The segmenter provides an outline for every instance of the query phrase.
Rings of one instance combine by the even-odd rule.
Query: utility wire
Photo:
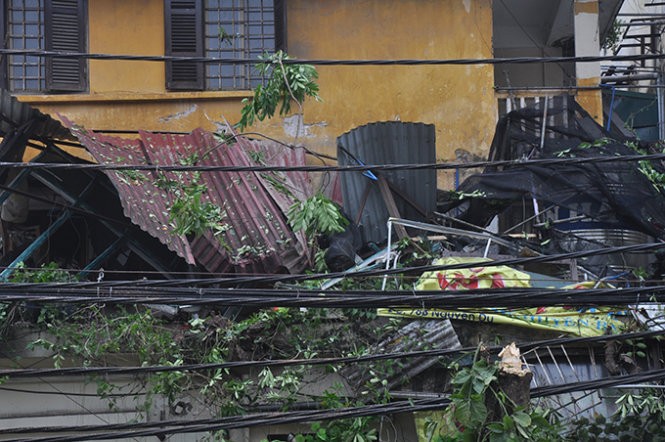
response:
[[[282,64],[306,64],[324,66],[381,66],[392,65],[403,66],[426,65],[476,65],[487,64],[491,65],[512,63],[521,64],[579,62],[616,61],[640,61],[665,59],[665,55],[659,54],[634,54],[632,55],[574,56],[538,57],[475,58],[441,59],[287,59],[282,60]],[[264,61],[254,58],[227,58],[150,55],[140,55],[72,52],[23,49],[0,49],[0,54],[57,58],[111,60],[150,61],[160,62],[173,61],[185,61],[201,63],[236,65],[259,64]]]
[[[504,313],[509,314],[511,310],[537,307],[558,306],[568,307],[613,306],[654,303],[665,303],[665,286],[616,289],[556,290],[529,289],[525,290],[500,289],[489,294],[434,291],[392,292],[335,293],[304,294],[296,292],[278,294],[234,293],[215,293],[194,297],[186,291],[180,295],[135,294],[130,296],[120,296],[102,293],[98,295],[81,294],[75,295],[46,294],[38,295],[12,294],[0,294],[0,302],[25,302],[51,304],[77,304],[131,305],[136,304],[151,305],[160,304],[193,306],[263,308],[283,307],[300,308],[371,308],[414,309],[417,316],[428,317],[428,309],[441,309],[458,313],[432,312],[433,316],[442,319],[461,319],[465,313]],[[488,311],[478,306],[488,306],[497,311]]]
[[[105,367],[32,368],[16,369],[0,369],[0,376],[10,379],[19,378],[39,378],[70,376],[133,375],[151,373],[207,371],[226,369],[299,366],[344,365],[349,365],[386,360],[432,357],[451,357],[474,352],[476,347],[469,347],[458,349],[444,349],[383,353],[351,357],[270,360],[254,361],[233,361],[218,363],[196,364],[186,364],[175,366]],[[654,338],[665,335],[665,330],[650,331],[588,337],[568,338],[560,338],[531,342],[518,343],[520,350],[524,353],[544,347],[553,346],[576,346],[601,343]],[[493,346],[488,349],[495,353],[500,350],[501,346]]]
[[[37,433],[48,434],[68,432],[86,432],[86,435],[39,437],[19,440],[59,442],[69,442],[91,440],[104,440],[155,435],[162,436],[172,434],[215,431],[249,427],[293,423],[343,419],[439,409],[445,408],[449,403],[448,397],[396,401],[386,404],[372,404],[355,407],[322,410],[290,411],[278,413],[256,413],[222,418],[185,421],[166,421],[123,424],[25,428],[6,431],[7,434]],[[633,384],[662,381],[665,377],[665,369],[658,369],[644,372],[601,379],[535,388],[531,390],[531,397],[535,398],[611,387],[626,384]]]
[[[276,413],[260,413],[222,418],[187,421],[169,421],[123,424],[90,426],[80,426],[91,434],[80,436],[42,437],[17,440],[64,442],[95,440],[104,440],[121,438],[196,432],[241,428],[262,425],[274,425],[298,422],[316,421],[389,414],[437,409],[445,407],[449,402],[446,398],[433,399],[409,400],[394,402],[387,404],[375,404],[355,407],[307,411],[296,411]],[[47,427],[58,433],[57,427]],[[127,429],[132,431],[113,431],[116,429]],[[73,427],[69,427],[71,431],[78,431]],[[92,433],[102,431],[105,433]]]
[[[374,170],[388,171],[415,170],[447,170],[477,168],[489,166],[504,167],[554,166],[621,162],[657,161],[665,160],[665,153],[658,154],[588,157],[562,158],[548,158],[524,160],[502,160],[465,162],[385,164],[374,164],[335,166],[297,165],[259,165],[245,166],[231,165],[227,166],[211,165],[187,165],[175,164],[171,165],[137,164],[52,163],[18,162],[0,162],[0,168],[14,169],[87,170],[118,171],[130,170],[158,172],[183,171],[214,172],[272,172],[277,171],[288,172],[292,171],[313,172],[352,172]]]
[[[405,273],[418,273],[469,268],[470,263],[458,263],[460,264],[431,265],[386,269],[364,270],[352,272],[342,272],[311,274],[301,274],[283,275],[265,274],[261,275],[251,274],[228,274],[228,276],[193,279],[161,280],[106,281],[98,282],[87,282],[83,281],[51,283],[0,283],[0,290],[10,289],[18,292],[31,290],[35,292],[42,291],[47,293],[51,290],[80,290],[84,288],[105,289],[136,287],[141,287],[146,290],[159,287],[184,285],[193,291],[193,286],[199,286],[222,285],[236,285],[251,283],[270,283],[319,280],[324,280],[338,278],[359,278],[380,277]],[[658,242],[624,246],[606,247],[584,251],[487,261],[482,263],[483,267],[510,266],[539,263],[556,262],[565,260],[620,253],[651,251],[656,251],[665,248],[665,243]],[[204,291],[190,292],[201,296]],[[292,289],[301,292],[307,289]],[[111,292],[104,295],[112,295]]]
[[[231,283],[235,286],[248,283],[269,283],[320,280],[339,278],[362,278],[389,275],[398,275],[404,273],[421,273],[435,271],[466,269],[476,264],[470,263],[459,263],[457,264],[435,264],[420,266],[386,269],[364,270],[353,272],[342,272],[310,274],[246,276],[242,277],[232,275],[227,278],[183,279],[176,282],[168,281],[162,283],[154,283],[155,286],[179,283],[189,286],[188,290],[199,290],[191,292],[197,295],[208,293],[204,288],[192,289],[192,285],[222,285]],[[538,263],[559,262],[565,260],[620,253],[654,251],[665,249],[665,243],[661,242],[622,246],[606,247],[590,250],[547,255],[504,259],[482,262],[482,267],[512,266]],[[39,283],[0,283],[0,290],[6,289],[19,290],[35,290],[50,287],[54,290],[92,288],[108,288],[126,286],[128,282],[117,282],[110,281],[106,282]],[[154,281],[132,281],[131,284],[142,285],[146,289]],[[294,289],[293,293],[304,293],[306,289]]]

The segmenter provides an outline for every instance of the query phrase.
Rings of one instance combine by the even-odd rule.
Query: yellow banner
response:
[[[614,316],[622,313],[609,309],[602,311],[598,309],[591,309],[581,312],[573,311],[558,307],[550,307],[538,312],[540,308],[516,310],[510,311],[490,308],[476,309],[472,311],[460,310],[451,311],[442,309],[378,309],[378,315],[389,317],[399,317],[423,319],[444,319],[472,321],[491,324],[503,324],[526,327],[541,330],[559,331],[580,336],[599,336],[607,333],[609,327],[611,333],[618,332],[623,323]]]
[[[618,332],[623,323],[615,316],[625,314],[622,310],[610,307],[603,308],[542,307],[513,310],[486,307],[471,309],[461,309],[457,310],[412,308],[402,309],[383,308],[378,310],[379,316],[427,319],[441,319],[462,320],[493,324],[503,324],[526,327],[534,329],[563,332],[581,336],[597,336],[612,332]],[[485,267],[481,264],[490,260],[479,258],[458,258],[446,258],[435,261],[435,265],[450,265],[464,263],[475,265],[465,269],[434,271],[423,274],[416,285],[416,290],[439,290],[443,291],[514,287],[531,287],[531,275],[506,266]],[[562,289],[574,289],[591,287],[595,282],[586,282],[562,287]]]

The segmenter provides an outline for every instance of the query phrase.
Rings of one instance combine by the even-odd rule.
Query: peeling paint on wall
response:
[[[302,115],[298,114],[283,118],[283,127],[285,134],[291,137],[312,137],[316,136],[312,133],[311,129],[315,127],[325,127],[329,124],[325,121],[309,124],[305,124],[303,121]]]
[[[463,3],[466,13],[469,14],[471,9],[471,0],[463,0]]]
[[[184,118],[194,113],[198,108],[197,104],[190,105],[190,107],[183,111],[160,118],[159,121],[163,123],[166,123]]]

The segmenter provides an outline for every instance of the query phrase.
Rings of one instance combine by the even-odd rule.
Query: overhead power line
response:
[[[0,294],[0,302],[24,302],[39,303],[128,305],[139,304],[151,305],[158,304],[200,306],[262,308],[285,307],[332,308],[408,308],[420,310],[425,318],[427,309],[462,310],[459,314],[466,313],[488,313],[483,307],[514,309],[553,306],[619,306],[649,303],[665,303],[665,285],[654,287],[576,290],[510,289],[493,289],[490,293],[459,291],[380,291],[355,293],[343,292],[306,293],[295,291],[284,293],[267,291],[262,293],[233,290],[224,292],[220,289],[185,289],[173,290],[168,294],[147,293],[147,289],[143,288],[128,294],[126,289],[116,296],[113,289],[99,290],[98,294],[71,289],[37,295],[5,292]],[[441,313],[442,320],[449,317]],[[62,294],[68,291],[72,294]]]
[[[287,411],[275,413],[255,413],[221,418],[190,420],[175,420],[139,423],[114,424],[24,428],[6,431],[7,434],[20,434],[31,433],[52,434],[47,437],[36,437],[21,439],[28,441],[70,442],[79,441],[120,439],[121,438],[217,431],[257,426],[276,425],[292,423],[345,419],[350,418],[442,409],[449,405],[449,399],[443,395],[437,398],[394,401],[386,404],[371,404],[347,408]],[[620,385],[663,381],[665,377],[665,368],[628,375],[542,387],[532,389],[531,396],[535,398],[611,387]],[[60,436],[54,434],[68,433],[84,433],[83,434]]]
[[[44,368],[0,369],[0,376],[10,379],[17,378],[40,378],[69,376],[134,375],[147,373],[209,371],[220,369],[302,366],[315,366],[336,364],[343,365],[351,365],[386,360],[433,357],[450,357],[475,351],[477,347],[466,347],[468,348],[424,350],[403,352],[375,353],[361,356],[325,358],[271,360],[251,361],[231,361],[219,363],[194,364],[130,367],[90,367]],[[647,339],[665,335],[665,331],[661,330],[649,331],[588,337],[569,337],[529,342],[518,343],[520,350],[524,353],[541,348],[553,346],[576,346],[603,343],[614,341],[622,342],[630,340]],[[488,351],[495,353],[500,350],[501,346],[491,346]]]
[[[388,65],[403,66],[426,65],[473,65],[486,64],[491,65],[515,63],[520,64],[547,63],[618,61],[635,61],[658,60],[665,58],[664,54],[635,54],[630,55],[575,56],[537,57],[476,58],[434,59],[288,59],[282,60],[282,64],[306,64],[324,66],[384,66]],[[174,61],[186,61],[210,64],[217,63],[232,65],[244,65],[261,63],[261,59],[251,58],[230,58],[146,55],[71,52],[22,49],[0,49],[0,54],[58,58],[141,61],[159,62]]]
[[[227,277],[215,278],[167,280],[158,281],[150,280],[89,282],[85,281],[36,283],[0,282],[0,293],[3,301],[26,300],[25,295],[46,296],[55,295],[64,298],[72,297],[76,294],[95,296],[105,302],[113,297],[130,296],[132,290],[138,289],[140,294],[158,296],[195,296],[200,302],[207,296],[229,293],[238,297],[245,290],[255,290],[244,288],[234,288],[242,284],[259,283],[297,282],[341,278],[358,278],[379,277],[409,273],[419,273],[470,268],[471,263],[458,263],[456,264],[435,264],[411,267],[314,274],[272,275],[250,275],[239,276],[231,274]],[[665,250],[665,242],[656,242],[633,245],[606,247],[589,250],[556,254],[512,258],[481,262],[483,267],[511,266],[540,263],[557,262],[565,260],[622,253]],[[257,293],[268,294],[289,293],[301,296],[309,292],[319,295],[322,290],[295,287],[288,289],[261,289]],[[356,291],[324,291],[329,297],[333,293],[360,294],[372,293],[370,290]],[[657,291],[657,287],[630,288],[630,290],[652,290]],[[497,289],[496,293],[501,293],[507,290],[520,290],[516,288]],[[210,286],[233,286],[232,292],[228,289]],[[480,294],[482,291],[468,291],[464,293]],[[417,292],[407,290],[408,294],[415,296]],[[12,299],[16,296],[23,296],[23,299]],[[382,294],[391,293],[382,290]],[[43,303],[49,299],[41,299]],[[543,289],[537,289],[541,294]]]
[[[548,158],[524,160],[501,160],[487,161],[435,163],[377,164],[334,166],[302,165],[261,165],[245,166],[231,165],[227,166],[207,165],[193,165],[187,166],[179,164],[112,164],[82,163],[50,163],[28,162],[0,162],[0,168],[14,169],[79,170],[86,170],[119,171],[130,170],[160,172],[185,171],[216,172],[268,172],[275,171],[288,172],[292,171],[311,172],[328,172],[332,171],[347,172],[374,170],[384,171],[403,170],[448,170],[477,168],[489,166],[504,167],[549,166],[608,163],[617,162],[656,161],[665,160],[665,154],[661,154],[610,156],[578,157],[572,158]]]
[[[66,427],[45,427],[36,431],[42,433],[86,432],[86,435],[40,437],[26,438],[20,440],[33,441],[68,442],[95,440],[104,440],[157,435],[215,431],[263,425],[274,425],[301,422],[328,420],[367,416],[392,414],[404,412],[423,411],[443,408],[449,403],[448,399],[443,397],[435,399],[405,400],[384,404],[374,404],[355,407],[319,410],[291,411],[275,413],[255,413],[244,415],[221,418],[205,419],[186,421],[163,421],[139,423],[78,426]],[[28,432],[21,429],[21,433]]]
[[[365,278],[374,276],[399,275],[405,273],[421,273],[435,271],[466,269],[478,263],[463,262],[451,264],[438,264],[386,269],[363,270],[352,272],[340,272],[309,274],[275,275],[271,274],[236,276],[231,273],[228,277],[216,278],[186,279],[157,281],[151,280],[111,281],[82,281],[39,283],[15,282],[0,282],[0,291],[19,293],[52,293],[56,291],[61,294],[63,290],[76,290],[80,293],[100,294],[102,289],[109,295],[113,295],[113,289],[119,296],[123,289],[141,288],[143,294],[152,289],[165,293],[165,285],[172,291],[174,286],[183,288],[198,296],[213,293],[207,286],[215,285],[257,283],[271,283],[291,281],[301,281],[342,278]],[[588,250],[555,254],[482,261],[482,267],[510,266],[540,263],[557,262],[565,260],[621,253],[656,251],[665,249],[665,242],[656,242],[632,245],[605,247]],[[318,292],[322,290],[317,288],[294,287],[287,290],[281,288],[281,292],[299,293]],[[262,289],[260,293],[267,293],[269,289]],[[234,293],[241,293],[238,288],[234,288]],[[362,294],[370,291],[363,289]],[[355,293],[349,290],[345,293]]]

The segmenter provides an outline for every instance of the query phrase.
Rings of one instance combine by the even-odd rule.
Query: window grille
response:
[[[7,4],[7,29],[8,47],[11,49],[44,50],[44,0],[10,0]],[[43,57],[24,55],[9,55],[8,60],[8,69],[9,87],[11,91],[32,93],[44,91],[46,87],[45,61]]]
[[[283,49],[285,38],[285,20],[283,0],[207,0],[203,2],[196,0],[166,0],[165,14],[166,47],[167,55],[190,57],[202,57],[228,59],[250,59],[258,61],[258,57],[265,53],[273,53],[277,49]],[[204,63],[188,61],[167,62],[167,90],[246,90],[254,88],[262,81],[261,75],[254,64],[216,63]]]
[[[6,26],[5,39],[5,47],[17,50],[52,51],[59,52],[85,52],[87,47],[86,0],[7,0],[4,4],[6,9],[0,10],[4,15],[4,22]],[[85,58],[46,57],[31,55],[12,54],[1,62],[3,73],[3,86],[14,92],[23,93],[64,92],[81,92],[87,90],[87,62]]]
[[[214,58],[235,58],[256,59],[264,53],[273,53],[275,49],[275,6],[273,0],[207,0],[205,8],[205,50],[206,56]],[[254,65],[238,64],[219,64],[206,64],[206,88],[214,90],[243,90],[250,89],[261,83],[262,79],[260,74]]]

